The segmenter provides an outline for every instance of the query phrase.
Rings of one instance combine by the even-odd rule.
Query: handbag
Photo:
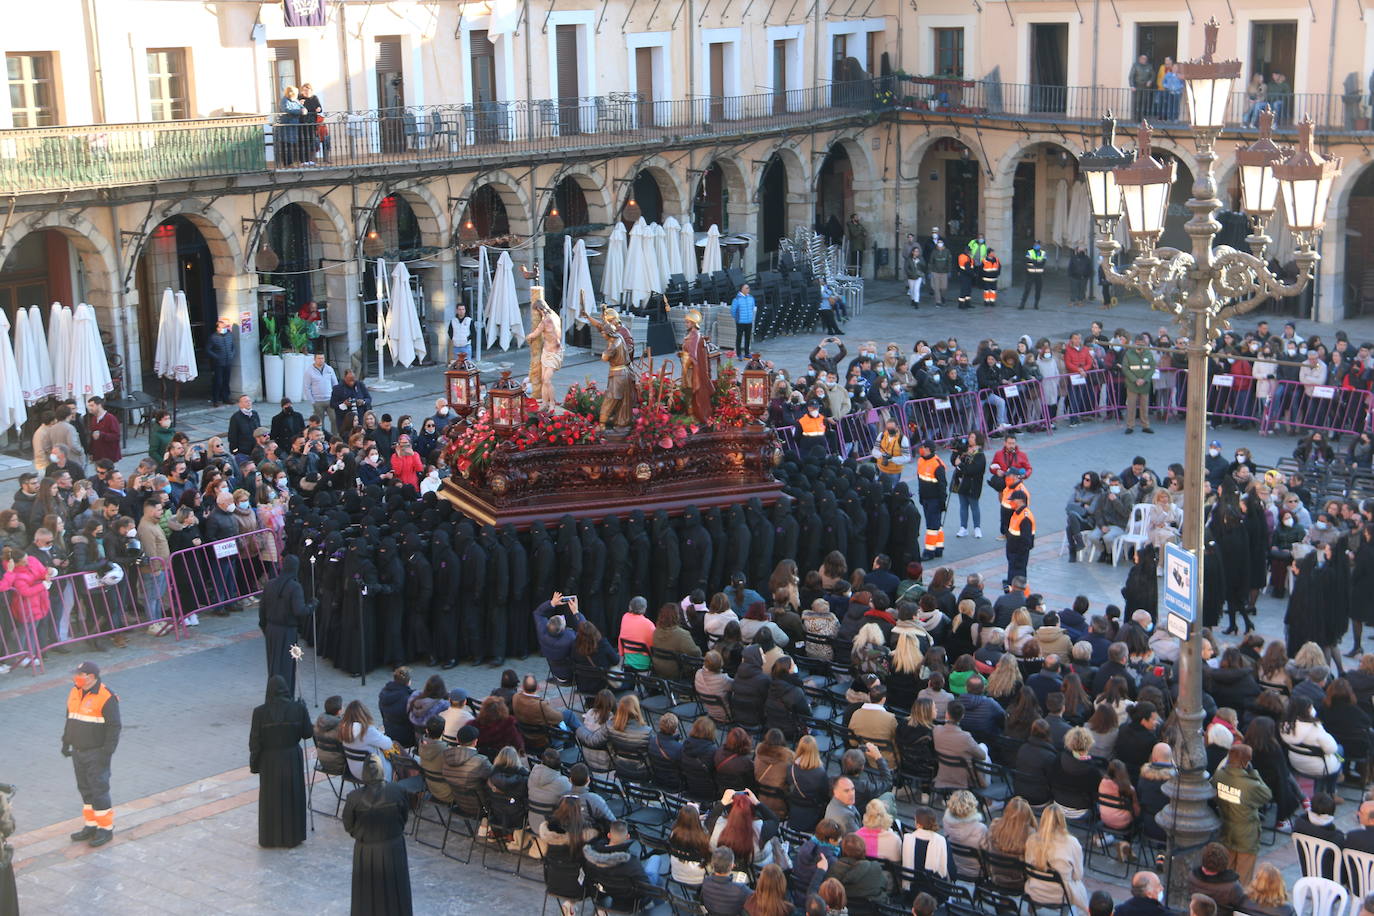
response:
[[[997,492],[1001,492],[1005,487],[1005,477],[998,475],[990,475],[987,481],[988,486]]]

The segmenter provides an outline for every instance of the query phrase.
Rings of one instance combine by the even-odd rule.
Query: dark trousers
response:
[[[1006,583],[1008,584],[1016,577],[1027,577],[1027,571],[1029,555],[1029,550],[1013,549],[1009,544],[1006,549],[1007,565]]]
[[[752,342],[752,323],[736,323],[735,351],[741,356],[749,354]]]
[[[72,758],[78,790],[84,805],[89,805],[97,811],[106,811],[112,807],[110,792],[110,765],[111,757],[101,748],[85,750],[74,750]]]
[[[1035,308],[1038,309],[1041,299],[1043,283],[1043,274],[1039,273],[1033,273],[1027,275],[1026,281],[1020,305],[1024,307],[1030,294],[1033,288],[1035,295],[1034,304]]]
[[[213,365],[212,370],[212,401],[222,404],[227,404],[231,402],[230,391],[230,367],[226,365]]]
[[[1070,277],[1070,298],[1072,302],[1081,302],[1086,301],[1087,295],[1088,277]]]
[[[823,309],[819,311],[820,317],[828,333],[838,335],[842,333],[841,329],[839,328],[834,315],[833,309]]]

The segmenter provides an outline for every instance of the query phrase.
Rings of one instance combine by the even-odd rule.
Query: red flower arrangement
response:
[[[590,418],[598,418],[603,399],[603,395],[594,381],[588,380],[583,384],[575,384],[569,388],[563,401],[563,407],[571,413]]]
[[[723,366],[720,370],[712,394],[712,428],[719,429],[742,428],[756,421],[754,417],[744,405],[736,371],[732,366]]]
[[[569,446],[603,441],[603,429],[595,419],[574,413],[553,415],[539,411],[537,401],[527,398],[523,402],[527,422],[505,438],[499,438],[486,413],[449,443],[443,454],[443,460],[455,471],[465,477],[484,471],[490,464],[499,450],[525,451],[536,448]]]
[[[682,446],[690,433],[695,433],[699,427],[673,414],[662,404],[656,407],[641,407],[633,410],[634,424],[627,438],[640,449],[651,450],[655,448],[668,449]]]

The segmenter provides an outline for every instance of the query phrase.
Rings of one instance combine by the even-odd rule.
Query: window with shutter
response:
[[[579,128],[579,120],[578,25],[561,24],[556,27],[556,89],[559,100],[559,129],[562,134],[576,133]]]

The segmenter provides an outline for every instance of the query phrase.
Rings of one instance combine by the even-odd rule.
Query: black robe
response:
[[[649,599],[649,615],[656,617],[658,608],[664,603],[675,599],[671,596],[677,594],[681,570],[680,542],[665,510],[658,510],[654,515],[652,525],[653,556],[651,562],[652,585]]]
[[[555,576],[557,561],[556,551],[543,522],[536,521],[531,526],[528,537],[529,541],[528,552],[529,573],[532,593],[534,597],[541,601],[552,595],[556,587]]]
[[[259,612],[259,625],[263,632],[266,652],[267,674],[269,678],[279,675],[285,683],[288,697],[295,695],[296,663],[291,657],[290,648],[298,643],[298,628],[308,615],[303,590],[298,578],[300,562],[299,557],[289,554],[283,558],[281,572],[267,583],[260,597]]]
[[[505,615],[507,637],[506,642],[506,653],[523,659],[529,655],[532,646],[537,645],[533,632],[533,616],[523,610],[532,606],[529,597],[530,576],[528,554],[513,525],[508,524],[502,527],[500,540],[506,551],[509,579],[508,599],[509,607]]]
[[[608,619],[608,628],[604,633],[613,644],[617,644],[620,617],[632,596],[629,589],[631,569],[629,540],[622,531],[619,519],[609,515],[602,523],[601,538],[606,548],[606,557],[604,587],[606,606],[609,610]]]
[[[376,783],[352,791],[347,797],[342,815],[343,826],[355,841],[353,860],[351,916],[410,916],[413,910],[405,838],[405,828],[409,807],[407,793],[395,783]]]
[[[645,516],[641,510],[633,510],[626,523],[625,534],[629,547],[630,571],[625,590],[629,596],[647,596],[652,586],[649,564],[652,545]],[[618,633],[618,622],[625,609],[623,605],[614,609],[615,628]]]
[[[891,519],[890,532],[886,551],[892,559],[891,568],[900,576],[905,576],[907,565],[921,555],[918,539],[922,521],[920,511],[913,501],[907,483],[897,483],[888,499],[889,513]]]
[[[404,592],[406,616],[408,623],[405,634],[405,655],[407,661],[426,656],[434,658],[433,598],[434,594],[433,570],[419,537],[407,534],[403,545],[408,554],[405,561],[405,575]]]
[[[727,583],[731,571],[726,569],[727,561],[727,538],[720,510],[714,506],[702,512],[703,523],[711,540],[712,548],[711,562],[708,568],[706,584],[705,588],[709,595],[723,588]]]
[[[680,520],[679,540],[681,561],[681,570],[679,580],[680,589],[686,594],[695,589],[707,590],[709,586],[707,580],[711,568],[713,546],[710,535],[702,521],[700,511],[694,506],[687,506]]]
[[[724,511],[722,518],[726,534],[725,545],[726,567],[724,571],[726,579],[732,578],[737,573],[744,574],[747,578],[751,544],[751,534],[742,506],[729,506]],[[723,579],[719,586],[723,587],[726,583]]]
[[[318,644],[315,649],[321,657],[332,659],[337,656],[340,644],[341,618],[344,595],[344,542],[341,534],[336,531],[326,536],[321,549],[321,560],[316,566],[318,596],[316,619]]]
[[[304,703],[294,700],[285,680],[278,675],[268,678],[266,702],[253,710],[249,737],[250,771],[260,776],[260,792],[258,804],[259,845],[265,848],[292,848],[306,839],[306,790],[304,778],[304,760],[300,742],[313,736],[313,726]]]
[[[1203,627],[1216,627],[1219,622],[1227,591],[1228,573],[1224,565],[1219,545],[1210,527],[1205,530],[1205,536],[1208,540],[1203,553],[1202,566],[1203,577],[1201,598]]]
[[[1284,622],[1288,628],[1287,644],[1291,656],[1305,643],[1310,641],[1324,647],[1334,647],[1345,633],[1349,622],[1349,581],[1344,550],[1334,549],[1331,559],[1318,566],[1319,549],[1305,556],[1297,565],[1293,590],[1290,596]]]
[[[1250,537],[1243,522],[1237,517],[1234,522],[1217,533],[1218,549],[1226,571],[1225,596],[1228,614],[1232,616],[1247,613],[1249,591],[1251,579],[1250,565],[1251,561]]]
[[[356,539],[350,542],[344,565],[342,612],[340,618],[339,649],[334,659],[335,666],[355,676],[371,670],[375,666],[371,660],[377,643],[376,620],[373,608],[380,594],[377,569],[373,562],[371,545],[364,540]]]
[[[814,494],[807,490],[799,494],[795,514],[799,529],[799,538],[796,558],[799,570],[810,571],[819,568],[823,555],[820,548],[824,535],[822,520],[816,510]]]
[[[1351,580],[1350,619],[1367,624],[1374,623],[1374,541],[1369,541],[1360,536],[1352,565]]]
[[[837,551],[849,558],[849,517],[839,509],[831,496],[825,494],[818,502],[818,511],[821,521],[821,542],[819,546],[823,557],[833,550]]]
[[[560,519],[556,538],[558,590],[566,595],[578,595],[582,570],[583,552],[575,521],[571,516],[565,515]]]
[[[578,594],[580,610],[602,633],[606,632],[608,611],[604,591],[606,560],[606,546],[597,533],[593,524],[585,520],[578,522],[579,537],[582,547],[582,560]]]
[[[767,586],[773,570],[773,528],[758,497],[752,497],[745,506],[744,512],[750,532],[750,549],[748,566],[746,571],[753,586],[771,603],[771,595]]]
[[[773,546],[772,563],[774,568],[784,559],[798,560],[799,538],[800,527],[798,520],[794,515],[795,502],[784,497],[779,499],[770,510],[770,519],[773,532]]]
[[[481,613],[482,639],[480,656],[503,661],[507,653],[507,625],[506,618],[509,613],[510,579],[509,558],[504,544],[494,526],[486,525],[481,528],[479,543],[486,554],[487,572],[485,587],[479,594],[481,599]]]
[[[459,594],[458,615],[462,636],[460,656],[476,659],[482,658],[485,654],[481,640],[482,618],[482,596],[487,586],[487,555],[481,544],[477,542],[471,522],[463,521],[458,526],[458,541],[460,574],[463,586]]]
[[[853,490],[845,492],[838,507],[849,520],[848,530],[849,534],[848,546],[845,552],[850,569],[870,569],[873,557],[867,537],[867,520],[858,496]]]
[[[452,547],[449,531],[444,528],[436,528],[432,536],[430,562],[434,593],[432,608],[432,634],[434,641],[433,652],[442,663],[448,663],[456,659],[458,654],[458,623],[456,611],[457,598],[461,587],[461,579],[458,558]]]
[[[375,602],[374,606],[378,619],[381,637],[371,656],[371,666],[382,664],[393,668],[406,663],[404,627],[406,616],[404,597],[405,583],[405,573],[398,547],[392,538],[384,537],[378,547],[376,563],[378,574],[378,597],[383,599]]]
[[[1267,522],[1262,510],[1243,513],[1244,526],[1247,534],[1248,556],[1249,561],[1247,585],[1249,589],[1261,589],[1265,586],[1268,572],[1268,550],[1270,538]]]
[[[1148,610],[1152,618],[1157,618],[1158,597],[1157,556],[1155,549],[1150,545],[1145,545],[1140,549],[1138,562],[1133,565],[1127,575],[1127,579],[1121,590],[1127,615],[1138,609]]]

